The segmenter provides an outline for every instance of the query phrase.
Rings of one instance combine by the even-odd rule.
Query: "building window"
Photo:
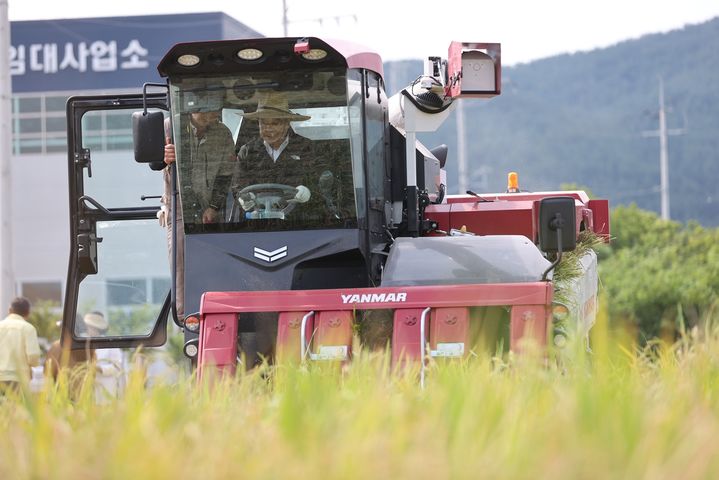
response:
[[[19,97],[17,103],[18,107],[18,111],[22,113],[42,113],[42,97]]]
[[[62,283],[58,281],[56,282],[23,282],[21,285],[21,294],[29,300],[33,304],[41,302],[51,302],[60,304],[62,299]]]
[[[67,151],[67,146],[66,137],[63,135],[62,137],[54,138],[48,137],[46,140],[46,152],[57,152],[59,153]]]
[[[121,111],[117,112],[103,112],[106,116],[106,130],[119,130],[123,133],[130,131],[132,131],[132,124],[131,117],[127,111]]]
[[[18,122],[14,122],[18,129],[19,130],[13,133],[42,133],[42,125],[41,118],[38,117],[34,118],[20,118]]]
[[[62,117],[46,117],[46,130],[49,132],[62,132],[64,135],[66,132],[66,119],[63,115]]]
[[[37,153],[42,153],[42,138],[20,138],[16,143],[16,153],[22,154]]]
[[[66,107],[67,99],[74,94],[70,92],[66,95],[14,95],[12,101],[12,115],[13,155],[65,152],[67,148],[66,131]],[[133,150],[131,131],[131,117],[129,111],[115,112],[90,112],[83,117],[83,129],[89,137],[84,147],[97,151],[120,150]]]
[[[84,115],[82,121],[82,127],[83,131],[99,131],[103,130],[103,126],[104,112],[89,112]]]
[[[65,113],[67,100],[68,97],[64,96],[57,97],[45,97],[45,112],[60,112]]]

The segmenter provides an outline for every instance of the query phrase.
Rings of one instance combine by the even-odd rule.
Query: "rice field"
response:
[[[415,371],[390,374],[387,354],[360,352],[350,366],[312,365],[308,367],[261,369],[209,385],[198,385],[191,377],[174,384],[146,388],[141,374],[133,375],[123,397],[108,404],[96,405],[88,388],[72,403],[62,382],[57,389],[49,385],[40,393],[0,400],[0,479],[158,479],[301,478],[382,479],[386,478],[441,479],[467,478],[670,479],[719,478],[719,335],[714,329],[690,332],[674,345],[655,345],[641,351],[607,330],[601,320],[592,339],[593,354],[585,354],[581,343],[573,344],[563,361],[532,355],[504,358],[474,358],[469,361],[430,366],[426,387],[420,389]]]

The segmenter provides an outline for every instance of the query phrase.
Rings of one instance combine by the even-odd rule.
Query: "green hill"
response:
[[[644,137],[641,132],[658,130],[659,76],[663,78],[668,129],[687,128],[684,134],[669,137],[670,191],[671,218],[680,221],[695,219],[705,225],[719,226],[719,36],[719,17],[707,22],[662,34],[653,34],[593,51],[562,55],[504,68],[502,94],[489,101],[466,99],[464,106],[471,189],[499,192],[505,188],[507,171],[519,171],[521,188],[535,191],[558,188],[562,183],[574,183],[588,187],[598,196],[609,199],[612,205],[636,203],[641,208],[658,211],[660,207],[659,137]],[[456,125],[453,117],[437,132],[419,137],[430,146],[440,143],[449,144],[448,179],[450,193],[457,193],[456,168]],[[393,93],[414,79],[423,70],[420,60],[385,63],[388,92]]]

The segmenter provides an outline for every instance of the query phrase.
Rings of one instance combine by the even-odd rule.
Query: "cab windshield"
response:
[[[234,76],[178,78],[171,81],[172,132],[167,132],[175,144],[179,177],[180,199],[186,233],[229,231],[256,231],[337,228],[356,228],[357,220],[351,142],[360,142],[360,132],[350,126],[345,71],[335,69],[303,72],[266,72]]]

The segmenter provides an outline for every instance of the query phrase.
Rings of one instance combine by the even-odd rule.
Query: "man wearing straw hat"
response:
[[[71,350],[69,346],[71,339],[66,336],[64,348],[60,339],[53,342],[48,350],[44,368],[44,374],[47,379],[57,382],[61,369],[67,369],[68,375],[68,382],[69,395],[72,400],[78,399],[88,371],[87,369],[95,360],[95,352],[87,346],[81,349]],[[86,335],[86,327],[82,318],[78,315],[76,319],[76,326],[83,329],[82,335]],[[60,320],[57,325],[60,326]]]
[[[308,121],[311,117],[292,112],[289,108],[287,96],[280,92],[268,92],[259,99],[256,111],[242,114],[245,119],[259,122],[260,137],[242,146],[238,151],[239,171],[236,175],[235,183],[241,182],[243,186],[258,184],[285,184],[296,188],[294,200],[300,204],[310,201],[310,205],[323,205],[318,202],[319,196],[312,188],[317,182],[319,175],[316,168],[321,162],[311,140],[296,134],[290,126],[291,122]],[[251,193],[238,195],[238,200],[243,210],[250,211],[255,208],[255,196]]]
[[[108,349],[99,349],[95,350],[96,369],[95,386],[96,399],[100,404],[108,400],[106,399],[117,397],[124,386],[124,365],[122,350],[115,348]],[[98,311],[93,311],[86,314],[83,318],[88,337],[100,337],[107,336],[107,332],[109,327],[109,323],[102,313]]]

